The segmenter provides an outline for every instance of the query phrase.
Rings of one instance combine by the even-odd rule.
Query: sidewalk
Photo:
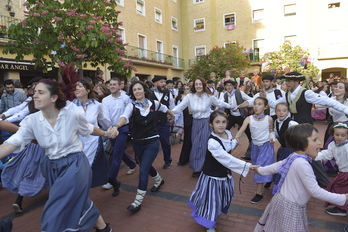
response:
[[[159,193],[151,193],[149,190],[143,202],[141,211],[133,215],[127,211],[127,207],[134,199],[138,181],[138,167],[133,175],[125,175],[129,168],[122,165],[119,175],[119,180],[122,182],[120,194],[116,197],[111,196],[111,190],[105,191],[100,186],[91,190],[90,197],[98,207],[106,222],[110,222],[114,231],[127,232],[147,231],[156,232],[172,232],[176,231],[185,232],[193,232],[206,231],[203,227],[197,224],[190,216],[191,211],[187,204],[190,195],[195,186],[197,179],[191,177],[192,171],[188,165],[182,166],[177,166],[177,164],[181,148],[181,144],[174,144],[172,148],[173,165],[168,169],[162,169],[163,161],[163,155],[161,151],[154,162],[154,166],[159,172],[165,181]],[[265,190],[264,198],[259,204],[251,204],[250,201],[254,195],[256,186],[253,182],[253,172],[243,179],[241,185],[241,195],[239,191],[239,175],[233,173],[235,184],[235,195],[230,208],[228,215],[221,215],[217,223],[217,232],[235,231],[242,232],[252,231],[262,213],[272,196],[271,189]],[[16,198],[16,194],[9,193],[5,188],[0,189],[0,213],[1,217],[9,217],[13,218],[13,232],[40,231],[40,217],[44,203],[48,195],[48,191],[42,192],[37,198],[24,198],[24,212],[19,215],[14,215],[12,209],[12,204]],[[340,217],[328,215],[324,211],[324,202],[312,198],[307,205],[307,213],[309,220],[310,232],[339,231],[343,232],[345,228],[348,230],[348,221],[347,217]],[[236,148],[232,155],[238,157],[243,157],[248,143],[245,136],[241,140],[242,144]],[[321,121],[315,124],[322,135],[327,127]],[[150,189],[154,183],[151,177],[149,181],[148,189]],[[131,155],[134,155],[131,146],[127,149]],[[231,133],[236,134],[236,130],[234,128]]]

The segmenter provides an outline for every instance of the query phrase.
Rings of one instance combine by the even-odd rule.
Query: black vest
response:
[[[156,95],[153,92],[149,99],[152,100],[158,100],[161,104],[165,105],[169,110],[169,101],[170,97],[173,97],[169,90],[167,88],[166,90],[163,94],[161,99],[157,99]],[[168,121],[167,116],[167,114],[159,111],[155,111],[156,123],[161,124],[163,124],[167,122]]]
[[[134,108],[132,117],[131,121],[132,125],[132,131],[131,133],[133,140],[137,141],[138,140],[142,140],[149,137],[153,136],[158,135],[158,133],[155,118],[155,113],[154,115],[155,109],[155,105],[153,101],[150,102],[152,102],[152,106],[150,107],[150,111],[148,115],[144,117],[140,114],[140,110],[134,106],[133,105]]]
[[[282,147],[288,147],[286,146],[285,137],[285,131],[287,130],[289,123],[291,120],[290,116],[289,118],[286,119],[283,123],[280,129],[279,128],[279,123],[280,122],[276,121],[276,129],[279,137],[278,140]]]
[[[300,124],[304,123],[308,123],[313,124],[313,120],[311,116],[311,114],[312,104],[307,102],[305,99],[305,93],[307,90],[302,91],[302,92],[300,97],[296,103],[296,105],[297,113],[290,112],[294,121],[298,122]],[[286,95],[286,100],[288,105],[289,105],[288,98],[288,94],[290,94],[290,92],[287,92]]]
[[[238,105],[243,103],[244,101],[241,95],[241,92],[238,90],[236,90],[234,94],[234,95],[236,99],[236,101]],[[239,111],[242,117],[245,118],[247,117],[247,110],[244,108],[240,108]],[[226,103],[230,103],[228,101],[228,97],[227,93],[228,95],[227,91],[224,95],[224,100]],[[230,111],[231,110],[227,109],[224,111],[229,115],[230,115]]]
[[[225,167],[214,158],[209,150],[207,149],[205,160],[203,167],[203,173],[209,176],[220,177],[227,177],[228,174],[231,174],[231,171],[227,168]],[[220,139],[215,136],[211,135],[210,134],[209,140],[210,138],[214,139],[220,143],[224,150],[226,150],[222,143]]]

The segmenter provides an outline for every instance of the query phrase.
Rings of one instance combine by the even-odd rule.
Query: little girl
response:
[[[328,149],[323,151],[319,152],[315,160],[330,160],[335,158],[337,164],[339,169],[339,173],[330,183],[327,187],[327,191],[335,193],[348,193],[348,142],[347,138],[348,134],[348,127],[347,123],[335,123],[330,127],[329,134],[334,137],[334,141],[333,141],[328,145]],[[334,203],[335,207],[326,209],[325,212],[331,215],[342,216],[347,216],[348,206],[338,207],[338,205]],[[326,207],[332,204],[326,201],[325,205]]]
[[[221,212],[226,214],[228,210],[232,200],[234,192],[234,181],[231,174],[231,170],[245,177],[249,171],[249,167],[257,167],[234,157],[229,152],[234,149],[237,144],[237,141],[232,139],[232,133],[226,129],[228,122],[226,113],[222,111],[216,110],[210,114],[209,123],[213,130],[208,141],[208,150],[207,150],[202,172],[199,178],[196,186],[189,200],[188,204],[192,209],[191,215],[197,223],[207,228],[207,231],[211,232],[215,231],[215,224]]]
[[[294,152],[294,150],[288,147],[287,147],[285,139],[285,131],[290,127],[298,124],[297,122],[292,120],[290,116],[290,112],[289,107],[285,102],[281,102],[276,105],[275,112],[277,116],[277,118],[274,123],[274,126],[275,136],[279,142],[281,146],[279,148],[277,152],[277,161],[279,161],[283,160],[288,157],[288,156]],[[272,192],[274,194],[276,193],[278,189],[278,185],[281,175],[276,173],[274,181],[274,186]]]
[[[284,160],[280,161],[265,167],[254,168],[256,172],[261,175],[270,175],[278,172],[282,175],[278,185],[278,191],[266,208],[262,216],[256,226],[253,232],[270,231],[275,231],[279,232],[284,231],[309,231],[306,210],[306,204],[310,198],[312,196],[321,200],[328,201],[341,206],[348,203],[348,194],[341,194],[331,193],[319,187],[310,163],[317,156],[321,143],[318,137],[318,131],[312,124],[301,124],[288,128],[285,134],[285,138],[287,145],[295,151],[294,153]]]
[[[245,119],[242,126],[236,135],[236,139],[238,140],[249,124],[252,139],[251,158],[252,164],[257,165],[261,165],[265,166],[274,163],[274,151],[273,144],[275,140],[275,135],[273,129],[273,118],[263,113],[268,107],[268,100],[263,97],[257,97],[254,101],[254,107],[253,105],[254,115],[249,116]],[[273,175],[261,176],[255,173],[254,176],[254,181],[257,185],[256,195],[254,197],[251,201],[252,204],[257,203],[263,199],[263,187],[264,183],[273,181]]]

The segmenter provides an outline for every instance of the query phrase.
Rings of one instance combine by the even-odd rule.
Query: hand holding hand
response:
[[[112,127],[108,129],[106,133],[106,137],[113,139],[117,136],[118,136],[119,133],[117,127]]]

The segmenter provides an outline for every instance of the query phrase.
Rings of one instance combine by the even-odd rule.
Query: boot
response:
[[[120,191],[119,190],[121,183],[121,182],[116,179],[112,178],[109,178],[108,182],[112,185],[114,190],[112,194],[113,197],[116,197],[119,193]]]
[[[151,177],[155,180],[155,183],[153,187],[151,188],[151,192],[158,192],[161,186],[165,183],[164,181],[159,174],[158,172],[157,175],[155,177]]]
[[[128,206],[127,209],[133,213],[135,213],[139,211],[140,211],[141,207],[141,204],[143,200],[146,193],[147,192],[139,189],[137,189],[137,193],[135,199],[135,201]]]

